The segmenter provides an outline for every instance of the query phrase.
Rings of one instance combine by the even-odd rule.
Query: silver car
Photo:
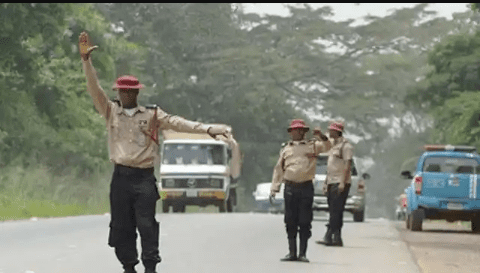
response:
[[[371,177],[368,173],[364,173],[360,176],[359,176],[356,165],[356,159],[354,156],[351,171],[352,175],[351,180],[351,186],[348,197],[346,201],[345,210],[353,214],[353,220],[356,222],[364,222],[365,206],[365,181]],[[317,156],[317,162],[316,173],[314,183],[314,187],[315,191],[313,207],[313,211],[328,211],[328,205],[327,198],[323,193],[323,185],[326,178],[327,170],[328,153],[322,153]]]
[[[284,201],[284,184],[282,183],[280,188],[280,192],[276,194],[276,196],[271,203],[269,199],[271,184],[271,182],[264,182],[257,185],[256,190],[252,193],[254,197],[256,206],[255,211],[260,212],[280,213],[284,213],[285,208]]]

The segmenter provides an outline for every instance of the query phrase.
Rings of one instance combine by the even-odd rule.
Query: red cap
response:
[[[128,75],[126,76],[122,76],[118,78],[117,79],[113,87],[113,89],[140,89],[144,87],[144,85],[139,83],[139,81],[136,77]]]
[[[295,129],[300,128],[305,130],[306,131],[310,130],[309,129],[309,127],[305,125],[305,122],[301,119],[293,119],[291,123],[289,128],[286,130],[289,132],[293,129]]]
[[[342,124],[338,122],[334,122],[329,125],[328,129],[335,130],[341,132],[343,132],[344,128],[343,124]]]

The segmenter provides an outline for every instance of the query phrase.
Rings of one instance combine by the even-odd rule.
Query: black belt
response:
[[[284,180],[285,185],[297,187],[309,186],[308,185],[312,184],[312,180],[310,180],[299,182],[292,181],[288,180]]]
[[[152,174],[154,173],[154,169],[153,167],[147,168],[139,168],[126,166],[118,164],[115,164],[115,168],[114,171],[122,175],[147,175]]]

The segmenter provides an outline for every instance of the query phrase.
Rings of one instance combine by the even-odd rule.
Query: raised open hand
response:
[[[79,37],[79,48],[80,54],[83,60],[87,61],[89,57],[91,52],[97,48],[99,47],[97,46],[93,46],[92,47],[91,42],[87,32],[82,32]]]

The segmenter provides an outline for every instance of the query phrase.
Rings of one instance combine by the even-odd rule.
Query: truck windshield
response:
[[[225,165],[224,149],[224,145],[208,144],[168,144],[164,144],[163,158],[162,160],[163,164],[175,164],[208,165]]]
[[[480,169],[478,162],[475,159],[467,158],[443,157],[430,157],[425,159],[423,167],[423,172],[431,172],[454,173],[459,173],[468,174],[479,173]]]

